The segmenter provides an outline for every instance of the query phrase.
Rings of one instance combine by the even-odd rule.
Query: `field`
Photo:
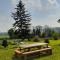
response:
[[[50,41],[49,45],[52,46],[53,53],[51,53],[53,54],[49,56],[45,56],[34,59],[32,60],[60,60],[60,40],[50,40]],[[10,45],[6,48],[5,48],[0,45],[0,60],[15,60],[13,58],[15,47],[15,45]],[[34,43],[32,42],[26,42],[29,43]]]
[[[55,40],[51,40],[49,45],[51,46],[53,51],[52,55],[48,56],[41,57],[37,59],[34,60],[60,60],[60,40],[56,40],[55,42]]]

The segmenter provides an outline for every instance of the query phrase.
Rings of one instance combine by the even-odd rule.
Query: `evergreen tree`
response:
[[[36,32],[34,27],[32,31],[33,37],[37,36],[36,35]]]
[[[29,23],[31,19],[30,16],[25,9],[24,5],[21,0],[19,2],[19,4],[17,4],[17,8],[16,9],[15,7],[16,11],[17,12],[13,13],[12,14],[13,19],[14,17],[15,23],[14,22],[13,26],[18,29],[16,30],[18,34],[18,37],[22,39],[29,38],[29,33],[30,35],[29,31],[30,32],[29,26],[30,28],[30,23]]]

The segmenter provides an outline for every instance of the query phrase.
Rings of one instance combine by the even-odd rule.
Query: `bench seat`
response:
[[[52,54],[52,49],[50,48],[47,48],[38,50],[26,52],[20,52],[19,50],[15,50],[15,54],[20,55],[28,55],[37,53],[42,54],[44,52],[46,52],[46,54]]]

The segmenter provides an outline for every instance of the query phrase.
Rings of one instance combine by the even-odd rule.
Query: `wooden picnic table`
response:
[[[32,56],[44,54],[48,54],[51,55],[52,53],[52,48],[48,46],[48,43],[36,43],[32,44],[24,44],[19,46],[21,47],[16,50],[15,51],[16,55],[23,56],[24,56],[24,60],[26,60],[28,56]],[[33,48],[34,50],[30,50]],[[35,50],[35,48],[39,48],[37,49]],[[27,52],[26,50],[27,48]],[[42,47],[43,47],[43,48],[42,49]]]

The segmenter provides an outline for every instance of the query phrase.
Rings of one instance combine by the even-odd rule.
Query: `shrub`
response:
[[[9,41],[8,44],[11,45],[16,45],[17,43],[18,42]]]
[[[33,40],[35,42],[39,42],[39,37],[36,36]]]
[[[2,47],[3,45],[5,49],[8,45],[8,44],[7,40],[3,40],[2,45]]]
[[[49,39],[45,39],[44,43],[45,41],[45,43],[49,43]]]
[[[56,37],[54,37],[54,40],[58,40],[58,38]]]

